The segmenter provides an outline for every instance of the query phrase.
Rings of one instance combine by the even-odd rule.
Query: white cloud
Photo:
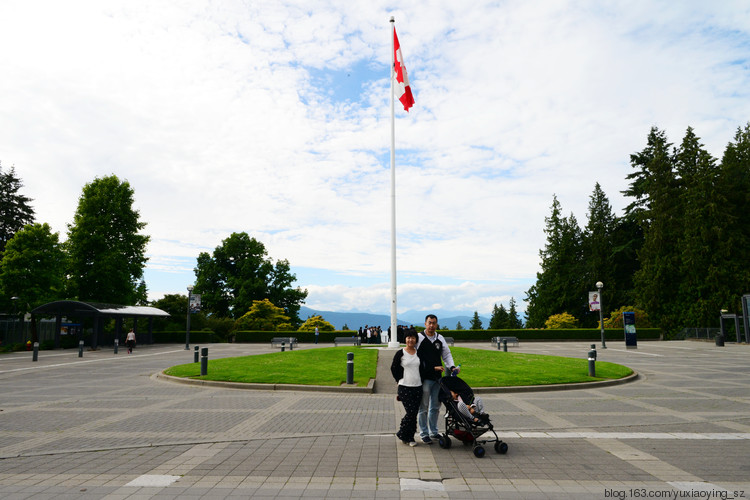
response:
[[[520,300],[535,276],[544,239],[542,228],[554,194],[584,225],[589,194],[598,180],[617,210],[622,208],[630,154],[643,148],[650,126],[657,125],[676,143],[691,125],[715,157],[750,116],[749,8],[745,2],[610,2],[576,1],[503,3],[475,1],[470,8],[445,0],[407,4],[392,12],[386,2],[309,1],[211,2],[75,1],[69,2],[9,0],[0,5],[0,65],[0,162],[16,167],[40,219],[64,234],[84,184],[111,172],[130,181],[149,234],[152,277],[171,270],[192,281],[190,258],[211,250],[233,231],[245,231],[264,242],[273,258],[288,258],[292,266],[328,270],[338,284],[300,283],[311,291],[307,305],[326,304],[329,309],[389,310],[389,285],[353,285],[352,276],[388,276],[390,263],[389,91],[390,15],[394,15],[417,103],[408,115],[397,108],[397,207],[400,310],[434,307],[486,311],[497,301]],[[154,295],[173,292],[171,282],[148,284]],[[344,97],[343,82],[318,76],[330,73],[350,77]]]

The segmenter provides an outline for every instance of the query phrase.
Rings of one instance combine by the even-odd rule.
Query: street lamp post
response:
[[[602,349],[606,349],[605,334],[604,330],[603,317],[603,305],[602,292],[603,284],[600,280],[596,284],[598,290],[599,298],[599,305],[600,327],[601,335]]]
[[[191,312],[190,309],[191,297],[193,286],[187,286],[188,295],[187,308],[186,331],[186,337],[185,350],[189,350],[189,345],[190,323],[190,316]]]
[[[18,321],[18,309],[17,302],[20,298],[14,295],[11,299],[13,305],[14,333],[13,333],[20,342],[22,339],[22,335],[19,334]]]

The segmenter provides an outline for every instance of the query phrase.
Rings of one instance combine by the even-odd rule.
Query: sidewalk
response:
[[[723,348],[701,342],[642,342],[634,351],[615,341],[599,352],[599,360],[626,364],[642,374],[640,381],[618,386],[580,390],[482,395],[488,412],[510,449],[507,455],[488,454],[481,460],[456,441],[448,451],[435,446],[405,447],[394,436],[402,410],[392,393],[354,394],[282,391],[253,391],[186,386],[157,380],[154,374],[169,366],[193,361],[193,353],[178,345],[138,347],[133,354],[89,350],[79,359],[76,351],[41,352],[37,363],[31,363],[31,352],[0,356],[0,499],[87,498],[94,499],[197,498],[626,498],[651,497],[732,498],[750,497],[750,380],[747,370],[750,346],[730,344]],[[511,350],[585,358],[588,343],[523,343]],[[269,345],[209,344],[210,359],[274,351]],[[383,357],[391,358],[394,351],[384,350]],[[492,348],[480,343],[470,347]]]

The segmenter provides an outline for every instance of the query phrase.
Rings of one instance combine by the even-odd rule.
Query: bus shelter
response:
[[[93,331],[91,336],[90,347],[95,350],[101,340],[114,343],[114,339],[119,337],[121,333],[123,320],[129,318],[133,320],[134,330],[140,343],[153,343],[153,317],[169,317],[168,313],[158,308],[147,306],[134,306],[63,300],[48,303],[31,310],[32,316],[55,316],[55,348],[60,348],[61,335],[63,328],[63,318],[81,320],[93,318]],[[108,334],[102,332],[105,319],[115,319],[115,332]],[[146,336],[139,335],[138,326],[138,319],[148,320]]]

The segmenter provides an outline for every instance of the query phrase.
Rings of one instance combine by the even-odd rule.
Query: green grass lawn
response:
[[[461,364],[461,378],[472,387],[497,387],[573,383],[587,382],[622,378],[634,373],[631,369],[625,366],[607,362],[596,361],[596,378],[588,377],[588,361],[586,357],[575,358],[497,351],[481,350],[454,346],[451,350],[455,364]]]
[[[357,386],[366,386],[371,378],[375,378],[378,351],[374,349],[365,349],[351,346],[289,351],[239,357],[208,360],[207,376],[200,376],[200,363],[193,363],[175,366],[164,371],[167,375],[207,380],[251,383],[290,384],[336,386],[346,382],[347,352],[354,352],[354,381]]]
[[[289,351],[240,357],[208,360],[208,375],[200,377],[200,362],[174,366],[164,371],[171,376],[209,380],[254,383],[338,386],[346,381],[346,352],[354,352],[354,379],[356,386],[366,386],[371,378],[375,378],[378,353],[391,358],[395,352],[349,346]],[[588,377],[588,362],[585,357],[572,358],[455,347],[451,349],[455,363],[461,364],[461,376],[471,387],[499,387],[529,385],[576,383],[622,378],[634,373],[626,366],[600,361],[596,363],[596,378]]]

